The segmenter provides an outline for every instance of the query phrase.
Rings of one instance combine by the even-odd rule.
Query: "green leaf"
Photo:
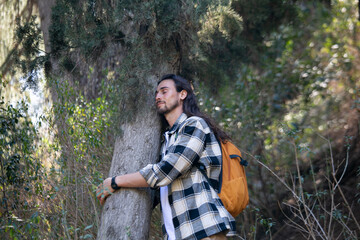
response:
[[[93,227],[93,223],[92,225],[89,225],[85,227],[84,231],[85,231]]]
[[[86,235],[79,237],[82,239],[86,239],[91,238],[94,236],[90,234],[86,234]]]

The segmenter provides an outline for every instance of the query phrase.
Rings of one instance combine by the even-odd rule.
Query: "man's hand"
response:
[[[101,205],[103,205],[105,202],[108,196],[109,196],[115,191],[111,186],[111,178],[109,177],[102,182],[104,183],[99,184],[98,189],[97,187],[96,195],[99,200]]]

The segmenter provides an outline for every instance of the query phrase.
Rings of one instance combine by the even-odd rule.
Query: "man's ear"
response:
[[[180,93],[180,99],[183,100],[187,97],[187,91],[186,90],[182,90]]]

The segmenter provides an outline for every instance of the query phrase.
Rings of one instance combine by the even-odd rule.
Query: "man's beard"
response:
[[[175,109],[175,108],[179,106],[180,103],[178,101],[174,101],[176,102],[169,106],[166,106],[166,103],[164,103],[164,107],[162,108],[157,108],[157,112],[160,114],[166,114],[170,112]]]

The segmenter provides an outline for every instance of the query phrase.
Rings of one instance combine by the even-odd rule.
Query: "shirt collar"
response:
[[[169,130],[169,134],[172,134],[177,131],[183,122],[188,118],[186,114],[184,113],[182,113],[178,118],[174,124]]]

